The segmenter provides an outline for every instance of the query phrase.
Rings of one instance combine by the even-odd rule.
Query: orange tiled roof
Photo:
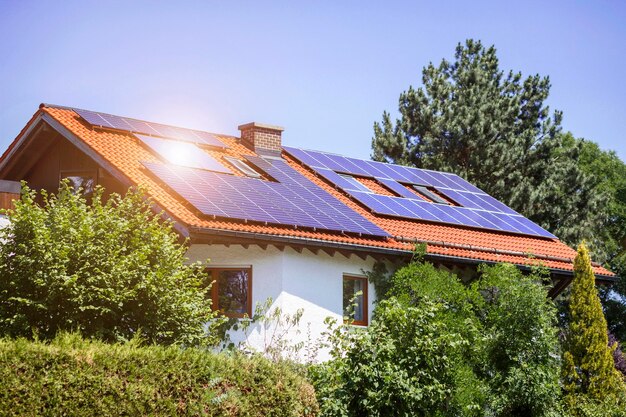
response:
[[[389,233],[392,237],[384,239],[364,236],[352,236],[330,231],[295,229],[289,226],[253,224],[230,220],[210,219],[199,215],[179,197],[148,173],[140,161],[159,162],[158,158],[137,142],[132,133],[94,129],[80,118],[72,109],[45,105],[39,110],[53,118],[107,161],[132,183],[145,185],[156,202],[178,221],[189,227],[210,230],[246,232],[262,235],[296,238],[318,242],[326,242],[402,251],[411,251],[416,242],[427,242],[428,252],[432,254],[492,262],[508,262],[520,265],[530,265],[541,264],[552,269],[571,271],[575,251],[558,240],[440,224],[375,215],[317,176],[309,169],[287,155],[282,155],[292,167],[361,215]],[[220,155],[241,156],[256,154],[241,143],[238,138],[226,135],[215,135],[229,147],[223,151],[206,151],[219,159]],[[612,276],[611,272],[600,266],[594,266],[594,272],[599,275]]]

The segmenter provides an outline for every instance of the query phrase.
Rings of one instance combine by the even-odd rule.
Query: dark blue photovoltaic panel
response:
[[[361,216],[294,170],[285,161],[279,160],[268,161],[258,157],[247,157],[249,161],[262,169],[279,182],[272,182],[254,178],[231,176],[199,169],[143,162],[145,167],[203,214],[228,218],[313,228],[385,237],[389,234]]]
[[[284,150],[297,159],[315,170],[319,168],[325,168],[338,172],[367,177],[388,179],[406,183],[463,191],[467,191],[485,194],[480,190],[460,177],[454,174],[433,171],[372,161],[368,161],[315,151],[305,150],[284,146]]]
[[[219,148],[226,148],[227,146],[215,136],[207,132],[170,126],[162,124],[144,121],[102,113],[79,109],[72,109],[83,119],[93,126],[125,131],[149,135],[153,135],[181,140]]]
[[[341,230],[351,231],[347,227],[351,227],[355,230],[367,230],[370,232],[360,232],[372,235],[380,235],[381,231],[386,237],[388,234],[368,220],[361,216],[293,169],[288,163],[283,160],[271,160],[271,164],[266,160],[260,157],[252,156],[247,156],[246,159],[267,173],[286,187],[281,187],[281,194],[284,188],[299,187],[297,191],[302,198],[303,203],[310,207],[307,211],[320,212],[324,220],[324,224],[334,219],[344,226]]]
[[[485,229],[535,235],[547,237],[552,237],[552,235],[519,214],[495,213],[483,210],[440,204],[435,204],[422,200],[380,195],[352,190],[345,190],[349,195],[369,208],[375,213],[385,215],[436,222],[474,227]]]
[[[345,157],[321,152],[285,147],[284,150],[331,183],[342,190],[377,214],[466,226],[479,228],[553,238],[553,235],[455,174],[434,171]],[[372,178],[398,196],[394,197],[375,194],[355,186],[356,179],[344,177],[338,173]],[[412,186],[419,192],[430,196],[431,202],[421,199],[405,187]],[[449,204],[434,193],[433,189],[453,201],[456,205]]]
[[[416,198],[416,195],[407,189],[402,185],[396,181],[388,179],[382,178],[375,178],[378,182],[393,192],[402,197],[414,199]]]
[[[553,238],[553,235],[458,176],[453,174],[367,161],[324,153],[293,148],[284,148],[288,153],[312,169],[319,175],[342,190],[377,214],[473,227],[485,229]],[[439,204],[429,202],[419,198],[405,187],[410,185],[417,186],[424,192],[432,193],[433,188],[459,205]],[[354,186],[359,182],[349,176],[362,176],[372,178],[398,196],[394,197],[375,194],[363,187]],[[260,167],[276,178],[281,178],[281,174],[276,174],[276,167],[271,167],[274,173],[267,171],[267,167]],[[283,178],[279,181],[289,182],[290,178]]]
[[[141,142],[155,152],[162,158],[172,164],[224,173],[229,174],[233,174],[230,170],[204,151],[192,143],[154,137],[138,134],[134,134]]]

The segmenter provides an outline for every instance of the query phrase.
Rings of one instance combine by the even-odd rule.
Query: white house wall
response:
[[[303,308],[303,314],[298,331],[293,331],[285,338],[291,346],[303,341],[305,345],[300,353],[300,359],[304,359],[306,348],[314,345],[326,328],[324,321],[327,317],[332,317],[341,323],[343,316],[343,274],[363,276],[363,271],[371,270],[375,261],[370,256],[365,260],[353,255],[348,258],[336,252],[333,257],[321,251],[317,255],[305,249],[300,253],[290,248],[281,251],[271,245],[264,249],[252,244],[247,249],[240,245],[192,245],[188,252],[188,256],[191,262],[209,260],[208,267],[252,267],[252,298],[253,306],[272,298],[274,307],[279,307],[284,314],[291,315]],[[257,324],[248,334],[246,344],[260,351],[264,350],[272,336],[279,332],[267,331]],[[368,283],[368,319],[370,318],[376,296],[374,286]],[[245,336],[239,332],[231,334],[231,339],[236,342],[242,342]],[[316,359],[323,360],[328,357],[327,352],[321,350]]]

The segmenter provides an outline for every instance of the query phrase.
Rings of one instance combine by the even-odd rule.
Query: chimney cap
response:
[[[244,130],[254,128],[258,128],[271,130],[280,131],[280,132],[284,131],[284,127],[273,125],[255,122],[252,122],[244,124],[238,126],[238,130]]]

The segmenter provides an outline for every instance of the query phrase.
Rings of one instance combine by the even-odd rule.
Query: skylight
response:
[[[350,175],[344,174],[338,174],[350,183],[352,187],[351,189],[357,191],[361,191],[371,193],[373,193],[373,191],[359,181],[354,177]]]
[[[248,164],[244,161],[230,156],[225,156],[224,158],[242,173],[249,177],[256,178],[261,178],[261,175],[257,172]]]
[[[418,193],[435,203],[451,205],[450,201],[447,200],[440,196],[436,193],[425,186],[417,185],[412,185],[413,189]]]

